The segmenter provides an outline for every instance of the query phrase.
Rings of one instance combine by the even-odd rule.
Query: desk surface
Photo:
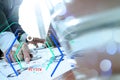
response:
[[[68,57],[64,56],[64,60],[62,61],[61,62],[55,72],[51,78],[51,75],[60,58],[59,56],[58,60],[55,61],[51,64],[50,65],[48,69],[46,70],[47,65],[49,62],[52,55],[47,47],[46,49],[36,50],[38,51],[34,52],[34,56],[35,58],[38,57],[42,57],[35,60],[29,62],[31,63],[27,64],[25,62],[21,62],[22,67],[25,68],[30,68],[28,67],[37,68],[41,68],[41,71],[30,71],[27,69],[22,71],[20,75],[19,73],[19,76],[11,77],[7,78],[8,75],[13,73],[15,75],[12,68],[11,69],[10,65],[3,60],[0,61],[0,79],[5,80],[44,80],[42,79],[47,80],[52,80],[57,77],[68,71],[72,69],[74,67],[71,67],[71,64],[74,64],[70,62],[72,61],[68,61],[71,60],[66,58]],[[55,48],[53,49],[55,56],[61,55],[60,54],[60,53],[57,48]],[[17,63],[13,63],[13,65],[17,71],[18,70],[21,69],[19,65]],[[64,54],[66,53],[64,52],[63,52]],[[74,63],[74,60],[73,61]]]

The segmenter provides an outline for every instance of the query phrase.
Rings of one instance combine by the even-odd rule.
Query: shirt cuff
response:
[[[27,36],[26,32],[25,34],[24,32],[21,36],[20,41],[25,42],[26,42]]]
[[[10,47],[15,39],[15,37],[13,33],[9,32],[4,32],[0,34],[0,48],[2,51],[3,52],[7,51]],[[16,40],[14,44],[14,45],[19,44],[18,40]]]

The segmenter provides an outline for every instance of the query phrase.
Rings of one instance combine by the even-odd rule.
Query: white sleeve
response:
[[[4,32],[0,34],[0,48],[4,53],[7,49],[8,51],[8,49],[11,45],[13,42],[15,38],[14,34],[10,32]],[[20,43],[16,40],[15,44],[13,45],[18,44]]]

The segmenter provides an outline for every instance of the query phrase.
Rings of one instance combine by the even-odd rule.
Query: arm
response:
[[[21,26],[18,21],[19,19],[19,8],[22,1],[23,0],[14,0],[16,1],[12,2],[12,7],[9,11],[8,18],[9,19],[8,22],[10,24],[12,24],[11,27],[12,32],[15,33],[17,29],[19,31],[16,33],[20,33],[23,39],[24,38],[23,42],[24,41],[25,41],[27,34],[26,36],[25,32],[21,27]],[[16,36],[16,35],[15,34],[15,36]]]

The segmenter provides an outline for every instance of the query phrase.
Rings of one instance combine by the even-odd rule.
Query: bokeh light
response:
[[[106,47],[106,52],[111,55],[114,55],[117,51],[117,46],[115,42],[113,42],[109,43]]]
[[[112,62],[110,60],[106,59],[105,59],[101,61],[100,64],[100,69],[104,72],[106,72],[110,70],[112,66]]]

